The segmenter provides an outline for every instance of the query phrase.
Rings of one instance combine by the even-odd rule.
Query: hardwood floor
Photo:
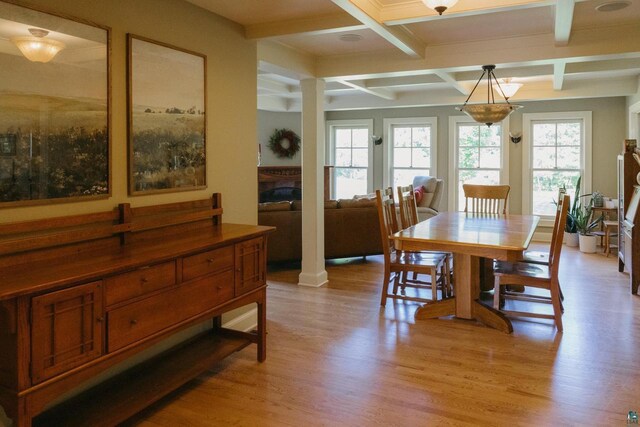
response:
[[[268,351],[266,363],[256,363],[254,345],[228,358],[208,374],[202,376],[128,422],[133,426],[263,426],[338,425],[342,426],[395,425],[624,425],[629,410],[640,411],[640,382],[638,378],[640,339],[640,297],[630,295],[627,274],[618,274],[616,258],[583,254],[564,246],[560,270],[561,282],[565,296],[564,333],[557,333],[550,319],[513,320],[514,332],[511,336],[476,323],[452,318],[414,321],[415,303],[389,301],[385,310],[379,307],[380,285],[383,269],[381,257],[334,262],[328,266],[330,285],[317,289],[296,287],[298,269],[281,269],[269,271],[268,310]],[[537,309],[550,309],[550,306],[536,304]]]

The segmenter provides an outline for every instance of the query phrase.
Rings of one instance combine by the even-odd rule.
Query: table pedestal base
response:
[[[499,330],[506,333],[513,333],[513,328],[511,322],[504,314],[499,311],[487,306],[476,300],[473,303],[473,314],[471,318],[463,318],[470,320],[476,320],[488,326]],[[415,314],[415,319],[420,320],[456,315],[455,309],[456,305],[455,297],[431,302],[419,307]]]

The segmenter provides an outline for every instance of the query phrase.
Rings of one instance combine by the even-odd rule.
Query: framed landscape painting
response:
[[[128,104],[129,160],[129,195],[138,195],[199,189],[206,187],[206,56],[129,34],[128,39]]]
[[[107,198],[110,194],[110,128],[109,29],[84,21],[60,16],[6,2],[0,0],[0,38],[3,42],[0,52],[0,208],[28,205]]]

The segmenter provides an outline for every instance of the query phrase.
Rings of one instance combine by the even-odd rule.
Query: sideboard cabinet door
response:
[[[264,284],[266,279],[266,268],[265,257],[264,238],[260,237],[235,244],[235,295],[239,296]]]
[[[33,384],[38,383],[96,358],[102,354],[103,342],[103,317],[102,282],[98,281],[38,296],[32,299],[32,356],[31,371]]]

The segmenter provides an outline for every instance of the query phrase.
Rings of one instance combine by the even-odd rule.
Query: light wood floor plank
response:
[[[509,335],[474,322],[451,318],[415,320],[416,303],[389,300],[385,309],[378,306],[383,268],[381,257],[328,263],[329,285],[319,289],[296,287],[299,270],[282,268],[269,271],[268,308],[269,350],[265,364],[256,363],[254,346],[249,346],[127,423],[132,426],[325,426],[490,425],[497,426],[536,425],[624,425],[628,410],[640,410],[640,383],[637,379],[640,343],[640,297],[630,295],[627,274],[618,274],[616,259],[599,254],[585,255],[565,246],[559,274],[565,297],[564,333],[557,333],[550,319],[512,319],[514,332]],[[550,310],[549,305],[518,301],[507,301],[508,309]]]

